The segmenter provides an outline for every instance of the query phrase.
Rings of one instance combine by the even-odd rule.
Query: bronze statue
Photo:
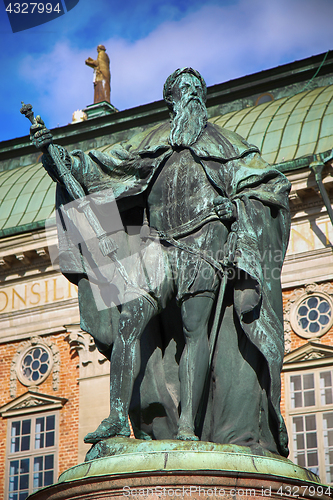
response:
[[[70,155],[64,148],[52,144],[52,137],[38,116],[31,128],[31,136],[35,145],[44,151],[43,165],[57,183],[57,200],[60,268],[67,278],[78,285],[81,327],[93,336],[97,346],[111,361],[110,384],[110,414],[95,431],[86,435],[85,442],[93,444],[114,436],[129,436],[128,413],[136,436],[145,439],[199,440],[250,446],[253,452],[261,453],[263,449],[286,456],[288,452],[286,428],[280,412],[280,373],[283,359],[284,345],[280,273],[288,242],[290,221],[288,204],[289,182],[283,174],[268,165],[260,156],[258,149],[234,133],[208,122],[205,103],[207,91],[205,82],[199,73],[191,68],[182,68],[169,75],[164,86],[164,98],[170,110],[171,123],[158,124],[127,142],[113,147],[108,153],[73,151]]]
[[[96,60],[93,60],[90,56],[84,63],[94,69],[94,103],[105,101],[110,102],[110,61],[108,55],[106,54],[106,50],[105,46],[100,44],[97,48],[98,55]]]

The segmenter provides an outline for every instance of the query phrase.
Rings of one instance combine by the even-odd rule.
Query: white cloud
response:
[[[331,21],[333,14],[333,2],[328,0],[241,0],[236,4],[224,6],[208,5],[177,22],[165,22],[143,39],[130,43],[123,39],[100,40],[106,45],[111,61],[111,101],[117,108],[123,109],[161,99],[163,83],[168,75],[178,67],[193,66],[201,72],[208,84],[220,83],[230,79],[329,50],[331,36]],[[68,123],[74,110],[93,102],[92,70],[84,65],[85,57],[97,55],[95,46],[88,47],[84,50],[73,49],[67,40],[56,44],[49,52],[37,57],[29,56],[23,61],[22,68],[39,94],[38,105],[42,109],[47,109],[51,126]]]

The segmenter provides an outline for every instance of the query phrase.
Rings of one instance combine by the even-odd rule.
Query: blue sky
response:
[[[1,108],[0,141],[22,136],[28,133],[29,123],[19,112],[21,101],[32,104],[36,113],[40,114],[49,128],[65,125],[70,122],[73,111],[80,109],[93,102],[92,69],[83,64],[87,57],[97,58],[96,46],[101,43],[105,45],[111,61],[111,103],[121,110],[161,99],[163,83],[168,75],[178,67],[191,66],[199,70],[209,86],[333,49],[332,23],[333,15],[333,0],[204,0],[116,0],[80,0],[77,6],[61,17],[43,25],[13,34],[4,7],[0,2],[0,61],[1,73],[0,86]]]

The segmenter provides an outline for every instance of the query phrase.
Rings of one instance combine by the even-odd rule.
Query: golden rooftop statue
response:
[[[93,60],[90,56],[84,63],[94,69],[94,103],[105,101],[110,102],[110,81],[111,77],[110,70],[110,61],[108,56],[106,53],[106,49],[104,45],[98,45],[97,49],[98,55],[96,60]]]

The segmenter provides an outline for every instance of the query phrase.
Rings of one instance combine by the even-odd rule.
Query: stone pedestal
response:
[[[114,438],[99,443],[89,452],[90,456],[96,454],[105,456],[91,460],[65,471],[59,478],[58,483],[38,491],[29,497],[29,500],[110,500],[115,499],[146,500],[190,498],[196,500],[209,498],[231,500],[299,498],[304,499],[328,500],[331,493],[329,487],[321,484],[319,478],[307,470],[297,466],[288,460],[266,452],[262,454],[253,454],[250,448],[202,442],[156,441],[133,440],[126,438]]]

